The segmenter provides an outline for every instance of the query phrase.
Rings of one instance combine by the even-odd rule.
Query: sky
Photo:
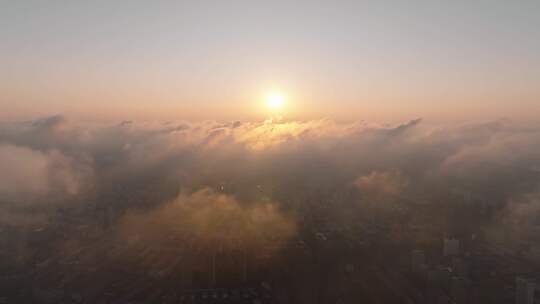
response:
[[[540,223],[540,1],[315,1],[100,1],[44,1],[0,0],[0,233],[19,242],[35,232],[53,238],[36,252],[52,263],[39,263],[41,274],[65,273],[91,283],[80,270],[94,269],[103,260],[153,277],[164,264],[153,259],[185,256],[163,248],[209,248],[259,250],[263,240],[289,243],[293,238],[309,245],[316,231],[345,228],[335,236],[372,237],[379,230],[392,241],[395,231],[401,248],[416,248],[420,244],[441,244],[441,238],[477,235],[506,252],[519,252],[520,258],[540,252],[538,238]],[[11,254],[6,245],[6,265],[22,265],[35,272],[36,254]],[[157,249],[150,263],[135,264],[143,245]],[[77,261],[72,267],[59,267],[55,261]],[[111,246],[114,254],[103,256],[104,246]],[[310,255],[329,265],[323,255]]]
[[[57,114],[82,120],[169,119],[200,120],[258,120],[273,115],[263,104],[265,92],[277,90],[286,95],[286,105],[280,114],[293,119],[314,119],[398,121],[420,117],[429,120],[460,121],[504,118],[535,120],[540,112],[540,1],[492,1],[144,1],[0,1],[0,120],[17,120]]]

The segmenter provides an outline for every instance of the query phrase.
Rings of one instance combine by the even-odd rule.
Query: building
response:
[[[444,256],[449,256],[458,255],[460,251],[460,244],[459,240],[455,239],[446,239],[445,237],[444,241],[443,252]]]
[[[468,278],[469,276],[469,262],[459,257],[453,257],[451,261],[451,267],[454,274],[459,276]]]
[[[425,264],[426,263],[425,254],[423,250],[413,250],[411,254],[411,271],[416,272],[420,271]]]
[[[451,280],[450,293],[453,300],[453,303],[460,304],[469,303],[469,299],[470,297],[469,292],[470,286],[471,284],[469,280],[457,276],[453,276]]]
[[[520,277],[516,277],[516,294],[515,292],[516,299],[516,304],[534,304],[535,283],[531,280],[524,278]]]

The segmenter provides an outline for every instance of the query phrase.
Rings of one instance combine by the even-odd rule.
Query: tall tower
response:
[[[527,278],[517,277],[516,280],[516,304],[534,304],[535,283],[531,280],[525,279]]]

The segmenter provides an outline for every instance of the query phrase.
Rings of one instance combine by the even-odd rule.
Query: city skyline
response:
[[[539,304],[540,298],[540,0],[283,1],[190,1],[119,1],[0,0],[0,304],[112,303],[129,304]]]

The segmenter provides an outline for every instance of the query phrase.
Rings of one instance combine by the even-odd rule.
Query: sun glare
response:
[[[271,92],[273,93],[269,93],[266,97],[266,106],[271,109],[276,110],[283,108],[285,100],[285,98],[281,93],[277,92]]]

